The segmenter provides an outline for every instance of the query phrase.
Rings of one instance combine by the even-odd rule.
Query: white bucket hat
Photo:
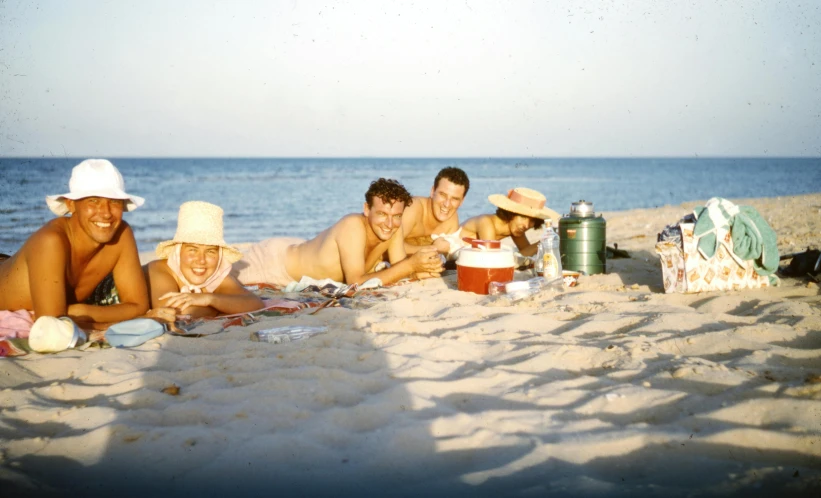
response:
[[[29,337],[29,346],[35,351],[43,353],[57,352],[75,347],[78,343],[86,341],[86,335],[70,318],[66,317],[57,318],[49,316],[42,316],[35,321],[30,330]]]
[[[498,207],[507,211],[533,218],[557,220],[561,217],[558,213],[549,208],[545,207],[546,200],[545,196],[536,190],[520,187],[509,191],[507,196],[499,194],[493,194],[488,197],[489,202]]]
[[[119,171],[110,161],[103,159],[87,159],[74,167],[69,183],[69,193],[59,195],[47,196],[46,201],[49,209],[60,217],[69,212],[64,199],[76,200],[88,197],[101,197],[111,199],[119,199],[126,200],[125,211],[131,211],[141,206],[144,202],[144,198],[126,193],[123,178]]]
[[[234,247],[229,245],[224,241],[223,232],[223,209],[213,204],[201,201],[190,201],[182,204],[179,210],[177,230],[173,239],[159,243],[156,248],[156,253],[159,259],[167,259],[174,249],[175,245],[184,243],[217,246],[223,248],[223,254],[227,261],[234,263],[242,258],[241,252]]]

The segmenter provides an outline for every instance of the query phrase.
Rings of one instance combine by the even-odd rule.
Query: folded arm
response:
[[[262,309],[264,305],[261,299],[246,289],[233,276],[227,276],[214,293],[181,293],[177,291],[173,291],[160,296],[159,300],[163,306],[174,308],[185,314],[196,317],[203,316],[213,316],[219,314],[230,314],[250,312]]]
[[[79,323],[114,323],[131,319],[144,315],[149,308],[149,302],[147,286],[140,264],[136,243],[131,228],[126,226],[116,244],[119,248],[119,253],[112,273],[119,297],[120,304],[102,306],[80,303],[68,305],[68,316]]]

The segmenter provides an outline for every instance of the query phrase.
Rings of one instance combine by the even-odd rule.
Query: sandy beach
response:
[[[654,209],[606,213],[608,244],[628,251],[632,258],[607,261],[608,274],[581,277],[578,286],[508,306],[485,306],[484,297],[456,290],[456,274],[387,289],[392,298],[366,309],[332,308],[305,310],[199,338],[164,336],[131,349],[93,348],[0,360],[0,496],[24,496],[176,494],[222,495],[445,496],[818,496],[821,491],[821,297],[818,286],[805,278],[784,278],[777,288],[693,294],[664,294],[660,261],[654,250],[656,234],[701,204],[705,200]],[[755,207],[777,232],[780,254],[796,253],[821,243],[821,193],[794,197],[732,200]],[[272,344],[248,340],[253,331],[287,325],[324,325],[328,332],[299,342]],[[219,321],[201,326],[203,331],[219,331]]]

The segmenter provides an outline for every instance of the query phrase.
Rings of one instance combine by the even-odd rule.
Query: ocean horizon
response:
[[[312,237],[350,212],[360,212],[369,183],[381,176],[401,181],[414,196],[428,196],[436,173],[445,166],[464,168],[472,184],[459,213],[461,220],[496,209],[486,200],[488,195],[523,186],[541,191],[548,198],[548,206],[562,214],[569,212],[570,204],[583,199],[593,203],[597,213],[672,205],[718,197],[733,199],[785,196],[821,192],[821,157],[554,157],[353,157],[108,157],[122,172],[128,192],[146,198],[145,206],[123,216],[134,229],[140,251],[152,251],[158,242],[173,238],[179,205],[188,200],[202,200],[220,205],[225,210],[225,238],[229,243],[252,242],[275,236]],[[46,206],[44,196],[67,193],[71,168],[85,157],[0,157],[0,252],[15,253],[30,235],[54,216]]]

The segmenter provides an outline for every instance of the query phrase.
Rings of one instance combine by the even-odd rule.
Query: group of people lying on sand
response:
[[[408,278],[422,279],[441,276],[447,256],[452,257],[470,239],[500,240],[509,236],[523,255],[534,255],[537,247],[528,241],[525,232],[559,216],[545,206],[545,197],[537,191],[519,187],[504,195],[491,195],[488,200],[498,208],[495,213],[472,217],[459,226],[458,210],[469,190],[469,179],[463,170],[453,167],[443,168],[435,178],[428,197],[414,197],[396,180],[380,178],[370,184],[361,213],[348,214],[312,239],[274,238],[255,243],[243,252],[225,242],[223,235],[223,209],[213,204],[194,200],[181,205],[175,238],[157,244],[157,259],[142,267],[132,228],[123,219],[123,213],[140,207],[145,199],[126,192],[123,177],[110,161],[90,158],[73,167],[68,193],[46,197],[47,206],[58,216],[33,233],[17,253],[0,262],[0,335],[26,337],[25,326],[40,317],[68,317],[85,330],[104,330],[111,324],[144,316],[163,322],[173,322],[178,315],[211,316],[249,312],[263,308],[263,301],[244,286],[264,283],[281,287],[305,277],[332,280],[346,284],[360,284],[375,278],[384,286]]]

